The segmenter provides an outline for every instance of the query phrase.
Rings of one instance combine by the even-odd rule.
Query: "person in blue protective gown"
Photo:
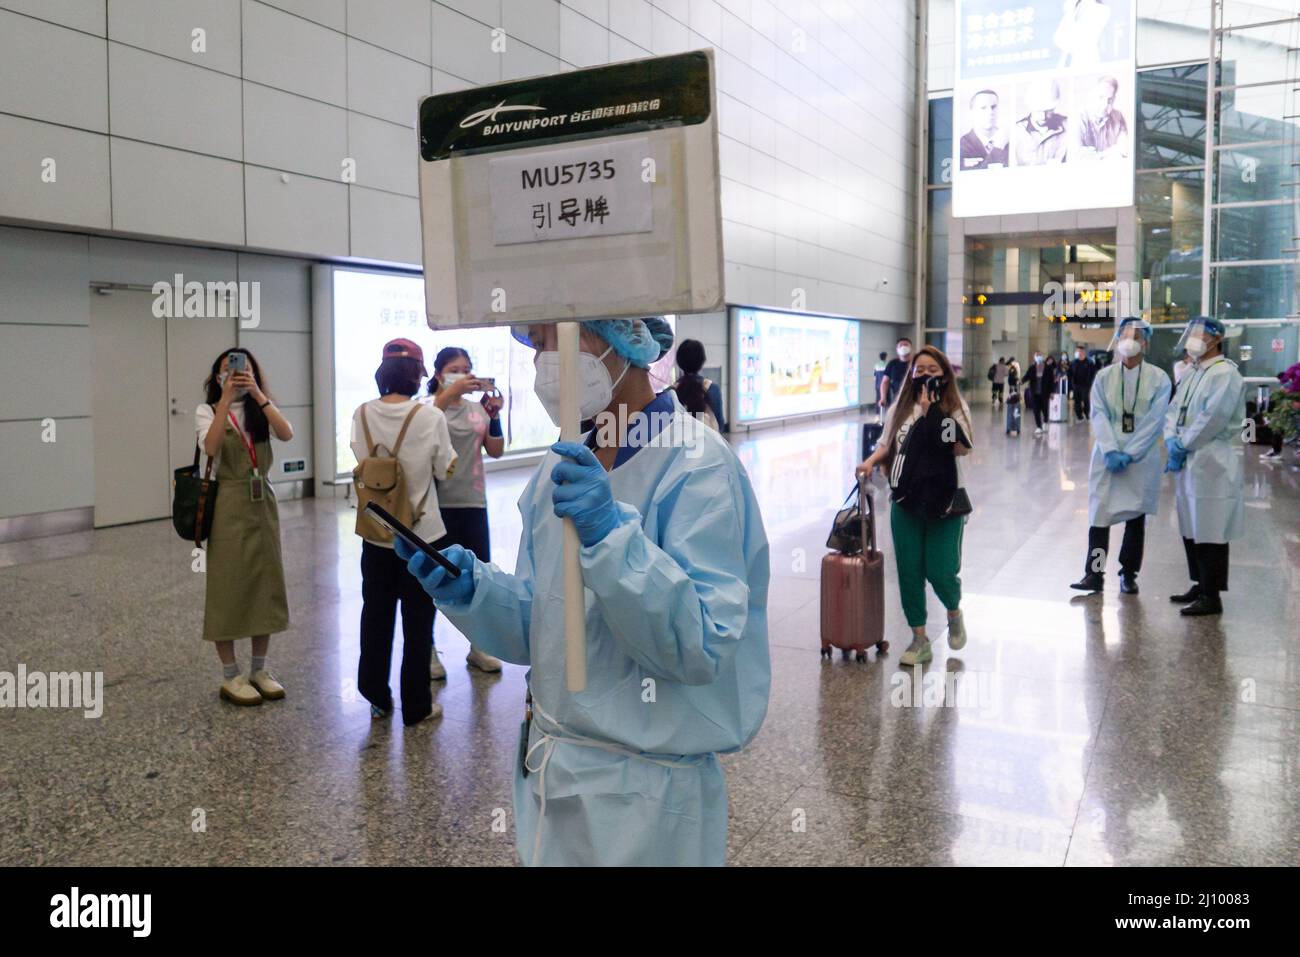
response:
[[[1093,594],[1103,589],[1111,525],[1125,523],[1119,559],[1121,593],[1137,594],[1137,577],[1143,559],[1146,515],[1156,515],[1162,474],[1160,441],[1171,392],[1170,378],[1162,369],[1144,360],[1151,335],[1151,326],[1137,317],[1120,321],[1108,349],[1118,358],[1094,377],[1090,395],[1090,420],[1095,440],[1089,470],[1089,535],[1084,577],[1070,587]]]
[[[1185,605],[1180,612],[1187,616],[1222,614],[1221,593],[1228,589],[1229,542],[1241,534],[1244,522],[1243,462],[1236,445],[1245,415],[1245,383],[1235,364],[1223,356],[1223,342],[1228,336],[1224,324],[1207,316],[1190,320],[1174,352],[1185,351],[1194,364],[1184,375],[1167,412],[1164,433],[1168,454],[1167,471],[1174,472],[1177,512],[1192,584],[1188,592],[1170,597],[1172,602]]]
[[[477,647],[508,662],[528,665],[530,704],[514,778],[517,849],[524,863],[546,865],[723,865],[725,860],[728,812],[724,775],[716,754],[740,749],[756,735],[766,713],[770,684],[766,607],[769,576],[768,543],[748,476],[726,440],[686,412],[671,390],[655,396],[646,369],[671,346],[672,331],[662,319],[585,321],[581,325],[578,376],[580,415],[596,425],[581,441],[554,444],[519,499],[523,531],[514,575],[455,545],[444,552],[463,572],[454,579],[426,557],[399,543],[411,569],[441,610]],[[573,694],[566,687],[562,519],[573,518],[581,543],[581,568],[586,591],[587,687]],[[553,420],[558,419],[559,385],[555,327],[542,325],[511,330],[536,350],[536,393]]]

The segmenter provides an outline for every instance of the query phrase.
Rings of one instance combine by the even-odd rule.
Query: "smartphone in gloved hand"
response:
[[[418,536],[410,529],[393,516],[388,511],[372,501],[367,503],[366,510],[372,518],[414,548],[422,552],[444,568],[453,579],[461,576],[461,570],[431,545]]]

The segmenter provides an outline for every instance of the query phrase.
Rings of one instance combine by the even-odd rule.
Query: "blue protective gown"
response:
[[[766,713],[770,684],[766,607],[769,576],[768,546],[759,509],[747,475],[726,440],[688,414],[670,392],[653,404],[670,410],[681,441],[622,451],[608,479],[625,521],[598,544],[580,549],[586,599],[587,689],[573,696],[566,690],[561,520],[553,512],[551,472],[559,457],[548,453],[519,499],[523,529],[515,575],[480,561],[474,569],[475,595],[468,604],[440,603],[438,607],[480,649],[509,662],[528,665],[535,711],[528,742],[528,776],[516,762],[514,796],[518,853],[524,862],[548,865],[724,865],[728,814],[724,775],[715,753],[739,750],[755,736]]]
[[[1144,514],[1153,515],[1157,512],[1163,463],[1159,450],[1164,420],[1171,393],[1169,376],[1155,365],[1144,361],[1139,367],[1140,373],[1135,396],[1132,388],[1122,389],[1123,364],[1118,361],[1101,370],[1094,379],[1091,391],[1091,424],[1095,440],[1089,469],[1089,521],[1092,526],[1105,527],[1130,520]],[[1134,459],[1122,472],[1112,473],[1105,468],[1105,454],[1112,451],[1125,452]],[[1134,415],[1134,431],[1126,434],[1122,431],[1123,413],[1126,409]]]
[[[1241,455],[1236,447],[1245,414],[1245,384],[1234,363],[1221,356],[1204,362],[1185,374],[1167,411],[1164,437],[1177,436],[1188,452],[1185,466],[1175,474],[1176,502],[1181,535],[1198,543],[1227,543],[1241,534],[1244,521],[1243,465]],[[1181,414],[1184,425],[1177,424]]]

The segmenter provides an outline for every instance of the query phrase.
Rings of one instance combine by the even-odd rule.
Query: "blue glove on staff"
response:
[[[622,522],[622,516],[613,497],[608,475],[591,450],[580,442],[557,442],[550,448],[564,459],[553,468],[551,478],[555,485],[552,495],[555,515],[572,518],[583,546],[590,547],[600,542]]]
[[[422,552],[413,548],[400,537],[395,537],[394,544],[396,554],[407,563],[408,570],[414,575],[435,603],[452,603],[467,604],[472,600],[475,588],[474,579],[474,570],[477,559],[473,553],[458,545],[452,545],[441,553],[461,570],[459,578],[454,578],[442,567]]]
[[[1176,472],[1181,470],[1185,464],[1188,452],[1181,442],[1176,436],[1165,439],[1165,443],[1168,453],[1168,460],[1164,472]]]
[[[1133,460],[1131,456],[1126,453],[1118,451],[1105,452],[1105,466],[1108,471],[1114,473],[1122,472]]]

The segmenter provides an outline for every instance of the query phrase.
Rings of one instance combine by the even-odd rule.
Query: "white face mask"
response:
[[[911,347],[906,345],[899,345],[896,350],[898,355],[901,359],[907,359],[911,352]]]
[[[1196,359],[1203,355],[1207,349],[1207,344],[1204,338],[1197,336],[1189,338],[1185,345],[1186,352],[1192,359]]]
[[[441,378],[443,386],[450,386],[468,377],[463,373],[457,373],[449,372],[442,374]]]
[[[1139,354],[1142,350],[1142,344],[1136,339],[1131,338],[1121,339],[1117,346],[1118,353],[1124,358],[1131,358]]]
[[[1034,358],[1035,363],[1040,363],[1044,362],[1044,357],[1041,355],[1036,355]]]
[[[612,351],[612,346],[599,356],[580,351],[578,358],[577,383],[580,420],[590,419],[607,407],[612,399],[613,391],[631,366],[629,361],[617,380],[612,382],[607,368],[602,360]],[[538,352],[535,361],[536,375],[534,385],[534,391],[554,425],[560,425],[560,358],[558,352]]]

